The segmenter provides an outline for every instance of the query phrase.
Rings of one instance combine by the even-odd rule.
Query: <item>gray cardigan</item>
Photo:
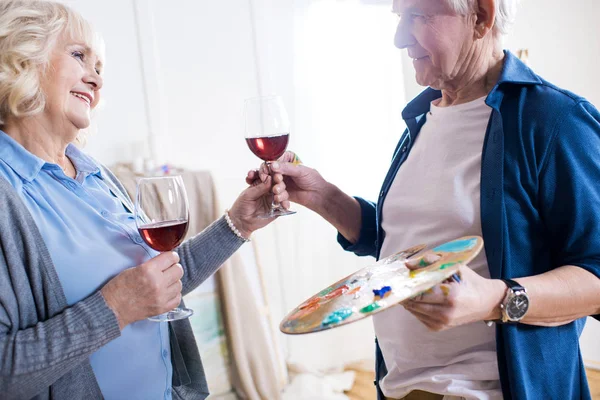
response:
[[[120,336],[120,331],[116,317],[99,291],[69,308],[47,248],[30,213],[13,188],[4,178],[0,179],[0,399],[56,399],[102,399],[102,395],[89,361],[89,356],[108,342]],[[182,282],[184,295],[198,286],[218,269],[243,243],[229,228],[222,217],[177,249],[185,272]],[[169,323],[173,372],[173,399],[203,399],[209,395],[203,368],[190,323],[187,319]],[[117,196],[131,208],[132,204],[123,187],[109,170],[103,168],[102,173],[110,187],[118,189]]]

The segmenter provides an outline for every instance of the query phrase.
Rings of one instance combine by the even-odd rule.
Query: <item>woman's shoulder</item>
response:
[[[21,177],[6,163],[0,158],[0,180],[2,184],[0,186],[0,194],[8,191],[15,192],[19,191],[22,188],[23,184]]]

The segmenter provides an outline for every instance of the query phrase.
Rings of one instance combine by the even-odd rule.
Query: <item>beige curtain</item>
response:
[[[231,372],[232,384],[239,398],[253,400],[275,400],[281,398],[281,392],[287,381],[287,374],[281,349],[277,342],[265,295],[265,289],[259,265],[253,247],[236,252],[219,270],[215,276],[223,312],[223,318],[231,360]],[[188,237],[195,235],[221,216],[223,209],[219,205],[211,173],[204,171],[183,171],[181,175],[185,185],[190,207],[190,221]],[[137,177],[127,165],[118,165],[112,169],[128,191],[131,198],[135,199],[135,186]]]

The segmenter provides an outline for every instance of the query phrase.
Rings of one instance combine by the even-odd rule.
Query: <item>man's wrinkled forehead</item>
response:
[[[447,10],[447,5],[446,0],[393,0],[392,8],[392,12],[399,14],[404,14],[410,12],[414,10],[419,11],[441,12]]]

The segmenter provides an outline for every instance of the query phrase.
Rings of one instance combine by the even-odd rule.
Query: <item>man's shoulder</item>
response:
[[[539,78],[541,82],[537,84],[508,84],[504,89],[504,97],[502,107],[511,113],[517,113],[525,118],[548,122],[562,118],[567,118],[579,104],[584,103],[588,104],[593,107],[584,97],[566,89],[560,87],[540,77]]]

